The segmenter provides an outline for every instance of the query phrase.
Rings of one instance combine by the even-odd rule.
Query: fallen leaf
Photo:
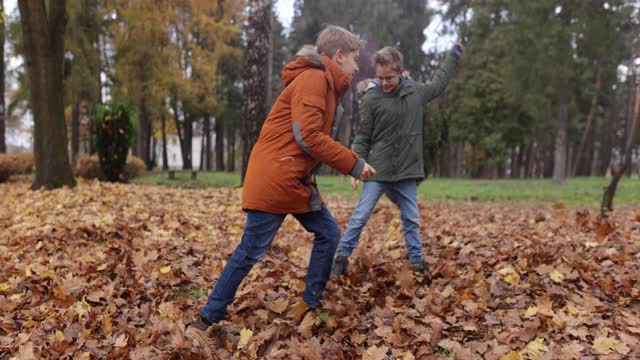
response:
[[[267,302],[267,308],[272,311],[279,314],[283,313],[287,308],[289,304],[287,299],[281,298],[279,298],[273,301]]]
[[[518,285],[520,282],[520,275],[514,269],[510,267],[505,267],[507,268],[500,269],[498,272],[502,277],[504,281],[512,285]]]
[[[387,353],[389,348],[386,346],[382,346],[379,348],[374,345],[367,349],[363,355],[362,360],[385,360],[387,356]]]
[[[603,355],[611,354],[619,344],[618,340],[604,336],[599,336],[594,339],[592,346],[596,353]]]
[[[565,278],[563,274],[560,272],[556,270],[555,270],[550,273],[549,274],[550,279],[554,282],[557,283],[561,283],[564,279]]]
[[[534,317],[538,312],[538,307],[536,306],[531,306],[525,311],[524,316],[524,317],[531,318],[529,317]]]
[[[530,358],[536,358],[549,351],[549,349],[544,343],[545,338],[538,338],[529,342],[526,346],[520,353],[520,355]]]
[[[124,333],[121,334],[121,335],[117,337],[115,343],[114,342],[114,347],[122,348],[123,347],[127,346],[127,342],[128,338],[126,334]]]
[[[238,347],[241,348],[247,345],[249,340],[253,335],[253,331],[245,328],[243,328],[240,332],[240,339],[238,343]]]

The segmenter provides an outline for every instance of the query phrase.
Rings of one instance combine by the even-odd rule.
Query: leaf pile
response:
[[[595,218],[595,209],[572,210],[562,206],[444,203],[421,205],[422,233],[426,257],[435,275],[430,287],[409,271],[399,213],[393,205],[382,201],[372,216],[351,259],[349,276],[329,283],[325,297],[325,312],[306,316],[299,326],[286,316],[292,305],[300,300],[313,237],[290,217],[285,221],[268,254],[255,267],[242,284],[221,331],[213,335],[218,343],[217,359],[427,359],[436,358],[477,359],[579,359],[583,357],[605,359],[640,358],[640,208],[619,208],[606,223]],[[242,234],[245,217],[240,208],[239,189],[178,190],[160,187],[82,182],[74,189],[31,192],[27,183],[15,182],[0,186],[0,358],[149,359],[197,359],[202,357],[184,336],[185,324],[194,318]],[[355,204],[353,199],[328,198],[328,206],[344,230]]]

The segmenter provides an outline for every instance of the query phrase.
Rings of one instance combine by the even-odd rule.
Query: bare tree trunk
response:
[[[215,148],[216,158],[215,165],[216,163],[215,170],[218,171],[225,171],[224,156],[224,144],[225,128],[223,120],[219,118],[215,118],[215,127],[216,141]]]
[[[634,63],[635,63],[636,54],[636,50],[634,44],[637,37],[633,31],[630,35],[630,48],[629,71],[628,81],[629,91],[629,96],[628,98],[626,123],[624,135],[624,139],[628,139],[632,128],[632,125],[636,100],[635,93],[636,76]],[[631,165],[626,171],[626,175],[631,177]]]
[[[6,114],[5,91],[5,61],[4,57],[5,35],[5,27],[6,29],[5,21],[2,21],[2,24],[0,24],[0,153],[7,153],[6,138]],[[4,0],[0,0],[0,14],[4,17]]]
[[[80,122],[79,117],[80,119],[80,103],[76,102],[73,106],[72,110],[71,133],[71,163],[75,164],[79,151],[79,142]]]
[[[268,77],[269,51],[271,28],[271,16],[273,0],[250,0],[249,23],[247,30],[247,49],[245,53],[244,63],[243,90],[244,94],[242,124],[243,155],[241,179],[244,180],[251,151],[256,142],[263,123],[267,115],[267,90],[270,86],[270,81]]]
[[[623,162],[619,168],[614,170],[612,179],[609,185],[605,189],[603,196],[601,207],[601,216],[606,218],[606,212],[613,208],[613,201],[618,183],[623,175],[632,165],[632,152],[635,142],[635,136],[638,130],[638,115],[640,111],[640,83],[636,85],[636,96],[635,94],[636,102],[635,100],[636,106],[633,113],[633,117],[626,140]]]
[[[517,160],[518,156],[517,151],[517,146],[516,148],[515,146],[511,148],[510,155],[510,177],[512,178],[516,178],[517,176]]]
[[[236,167],[235,164],[235,160],[236,156],[235,151],[236,146],[235,142],[236,136],[236,126],[231,125],[233,126],[229,127],[228,126],[227,137],[228,150],[227,152],[228,158],[226,170],[230,172],[234,172]]]
[[[193,167],[192,163],[193,125],[193,115],[189,114],[185,114],[184,120],[183,147],[184,147],[183,152],[184,155],[183,160],[183,170],[191,170]]]
[[[179,146],[183,163],[183,167],[186,162],[187,156],[187,152],[184,143],[184,138],[182,130],[182,126],[179,119],[178,111],[177,94],[174,92],[173,96],[171,96],[170,104],[174,115],[173,120],[174,118],[174,123],[176,130],[178,138]]]
[[[43,188],[50,189],[65,186],[76,186],[69,160],[68,146],[66,128],[64,117],[63,84],[64,31],[67,21],[65,13],[66,0],[50,0],[47,7],[44,0],[19,0],[18,3],[25,45],[26,63],[30,81],[31,103],[34,119],[34,151],[36,167],[36,174],[32,189]]]
[[[201,136],[200,156],[199,170],[201,171],[204,170],[205,163],[206,161],[205,157],[206,143],[206,138],[203,136]]]
[[[461,177],[463,176],[463,172],[464,150],[464,144],[465,143],[461,142],[456,145],[456,151],[455,176],[457,177]]]
[[[166,112],[163,104],[161,116],[161,126],[162,148],[162,156],[163,164],[162,169],[166,171],[167,170],[169,169],[168,162],[167,140],[166,135]]]
[[[558,104],[556,124],[556,132],[554,150],[554,164],[552,181],[556,184],[563,184],[566,182],[567,174],[567,153],[568,149],[567,138],[568,116],[568,103],[566,94],[562,93],[560,96],[560,103]],[[567,91],[563,89],[562,92]]]
[[[204,133],[204,138],[206,142],[206,146],[204,151],[205,153],[205,164],[204,168],[208,171],[212,170],[212,158],[211,129],[211,117],[209,114],[205,114],[203,129]]]
[[[526,156],[524,172],[524,177],[526,178],[530,178],[534,175],[532,174],[533,170],[534,154],[535,147],[534,149],[533,138],[530,143],[527,145],[526,152]]]
[[[143,102],[141,111],[140,120],[140,125],[138,134],[137,153],[138,155],[145,163],[147,170],[152,170],[153,165],[151,159],[151,150],[151,121],[149,117],[149,112],[147,108],[145,103]]]
[[[573,165],[571,173],[572,176],[575,176],[580,165],[583,155],[584,147],[590,134],[591,129],[594,116],[597,108],[598,98],[601,89],[602,83],[602,71],[601,67],[598,67],[595,84],[595,91],[591,103],[590,110],[588,114],[584,132],[574,158]]]

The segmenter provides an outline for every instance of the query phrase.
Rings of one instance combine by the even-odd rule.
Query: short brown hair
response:
[[[326,55],[330,57],[334,56],[336,52],[340,49],[347,53],[353,52],[360,49],[365,43],[355,35],[342,27],[333,25],[329,25],[319,33],[316,44],[319,55]]]
[[[394,69],[400,71],[403,67],[403,56],[396,48],[387,46],[379,50],[374,54],[373,61],[374,68],[377,64],[383,67],[389,65],[393,65]]]

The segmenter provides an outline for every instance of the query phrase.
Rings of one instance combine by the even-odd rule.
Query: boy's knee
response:
[[[335,223],[328,227],[327,232],[327,236],[333,245],[337,247],[337,245],[339,242],[341,235],[341,230],[338,224],[336,223]]]

